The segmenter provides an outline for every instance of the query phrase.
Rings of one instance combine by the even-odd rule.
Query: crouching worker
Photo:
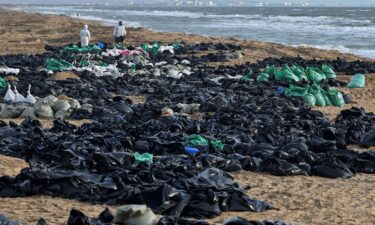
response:
[[[119,43],[123,43],[126,35],[126,31],[125,27],[122,22],[121,20],[119,23],[114,29],[113,36],[114,34],[116,44]]]
[[[81,43],[81,47],[87,47],[89,44],[91,37],[90,33],[88,29],[88,25],[84,25],[84,26],[80,33]]]

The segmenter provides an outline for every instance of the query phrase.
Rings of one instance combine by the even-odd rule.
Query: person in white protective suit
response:
[[[118,25],[114,28],[113,36],[115,37],[115,42],[118,43],[123,43],[126,35],[127,33],[125,27],[122,22],[121,20]]]
[[[88,29],[88,25],[84,25],[84,26],[80,33],[81,43],[81,47],[87,47],[90,41],[91,37],[90,33]]]

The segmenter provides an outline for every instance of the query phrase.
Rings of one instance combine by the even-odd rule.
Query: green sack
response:
[[[327,79],[334,78],[336,78],[337,77],[335,72],[334,72],[332,68],[325,64],[323,64],[322,67],[322,71],[325,75]]]
[[[323,107],[326,106],[326,103],[323,95],[322,94],[320,86],[316,84],[313,84],[310,88],[310,93],[314,95],[316,99],[316,105],[319,106]]]
[[[345,103],[342,93],[338,91],[333,87],[329,87],[327,94],[329,97],[332,103],[332,105],[336,106],[341,107],[345,105]]]
[[[290,84],[289,88],[284,88],[284,93],[286,96],[303,97],[309,94],[309,86],[304,87],[291,85]]]
[[[141,46],[141,47],[144,51],[148,52],[149,48],[148,46],[150,45],[147,43],[143,43]]]
[[[70,45],[72,46],[67,46],[62,49],[61,51],[64,52],[72,52],[70,51],[77,52],[88,52],[101,50],[101,48],[99,46],[95,45],[90,45],[86,47],[81,47],[81,48],[76,45]]]
[[[329,97],[325,91],[323,92],[322,90],[322,94],[324,98],[326,106],[332,106],[333,105]]]
[[[157,55],[159,52],[161,45],[161,44],[157,42],[153,44],[152,47],[151,51],[153,55]]]
[[[258,75],[256,80],[258,81],[256,82],[264,82],[269,81],[269,74],[265,73],[262,73]]]
[[[316,97],[312,94],[308,94],[304,96],[305,100],[307,101],[308,105],[313,106],[317,105],[316,104]]]
[[[241,79],[245,81],[249,81],[253,79],[252,78],[253,71],[251,68],[248,73],[246,74],[248,75],[243,76]]]
[[[116,49],[120,49],[123,50],[127,49],[127,46],[125,44],[121,43],[117,43],[115,46]]]
[[[175,42],[174,44],[173,42],[173,46],[172,44],[173,49],[177,50],[182,48],[185,46],[179,43]]]
[[[270,75],[275,75],[275,74],[277,70],[275,67],[276,66],[266,66],[265,71],[264,69],[263,73],[266,73]]]
[[[277,79],[287,82],[298,82],[300,81],[299,77],[295,75],[292,71],[289,66],[284,66],[280,71],[276,72],[276,75]]]
[[[153,161],[153,154],[146,153],[142,154],[139,154],[137,151],[134,155],[135,161],[137,163],[143,162],[152,163]]]
[[[208,145],[208,141],[203,137],[202,136],[197,134],[193,134],[193,135],[188,136],[185,142],[186,146],[197,146]]]
[[[301,80],[305,80],[308,81],[308,80],[307,76],[303,67],[294,65],[291,68],[292,72]]]
[[[351,88],[349,89],[356,88],[364,88],[365,86],[365,75],[363,74],[358,74],[354,75],[350,82],[347,86],[347,88]]]
[[[213,147],[217,150],[223,150],[224,148],[224,144],[219,140],[213,140],[210,142]]]
[[[59,60],[52,58],[47,60],[47,68],[48,70],[57,71],[61,71],[66,70],[73,67],[74,66],[70,63],[64,60]]]
[[[309,81],[318,83],[319,82],[324,79],[326,78],[324,74],[317,71],[316,68],[308,68],[307,71],[307,76],[309,80]]]
[[[3,89],[7,87],[7,83],[1,76],[0,78],[0,89]]]

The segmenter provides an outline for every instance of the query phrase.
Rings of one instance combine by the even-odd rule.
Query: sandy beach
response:
[[[232,174],[239,183],[251,187],[247,192],[249,195],[268,202],[275,206],[279,210],[272,210],[260,213],[225,213],[209,222],[219,224],[231,216],[239,216],[249,219],[268,219],[275,220],[279,219],[300,225],[312,224],[317,225],[346,224],[375,224],[375,176],[371,174],[359,174],[350,179],[329,179],[318,177],[295,176],[287,177],[277,177],[272,175],[241,171]],[[59,46],[80,41],[78,35],[83,24],[88,24],[92,33],[93,41],[112,42],[112,28],[98,22],[75,19],[64,16],[29,14],[0,9],[0,54],[30,54],[43,53],[45,44]],[[141,28],[128,28],[129,36],[125,42],[135,45],[145,42],[158,41],[169,43],[176,41],[182,41],[192,43],[197,42],[230,43],[242,46],[244,58],[224,63],[228,65],[244,64],[246,62],[254,62],[268,57],[299,56],[308,59],[335,59],[339,57],[350,61],[359,60],[374,61],[366,58],[339,52],[306,47],[293,47],[263,42],[228,38],[214,38],[203,36],[156,32]],[[34,224],[41,216],[51,224],[61,224],[66,222],[71,208],[76,208],[86,213],[90,216],[97,216],[107,205],[94,205],[77,201],[43,196],[35,196],[23,198],[0,198],[0,213],[24,224]],[[353,107],[361,107],[370,112],[375,112],[375,74],[368,74],[365,88],[350,90],[343,87],[339,90],[352,96],[354,103],[345,105],[345,109]],[[21,169],[29,166],[23,160],[0,156],[0,175],[16,176]],[[342,109],[337,107],[315,107],[333,121]],[[340,73],[338,79],[346,82],[350,80],[351,76]],[[354,146],[352,148],[360,151],[375,150],[374,148],[364,149]],[[51,121],[44,121],[46,127],[51,126]],[[212,65],[218,65],[223,63],[213,63]],[[111,206],[114,212],[115,206]]]

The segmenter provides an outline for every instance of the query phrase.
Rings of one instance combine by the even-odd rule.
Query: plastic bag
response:
[[[101,50],[101,48],[99,46],[95,45],[91,45],[84,47],[79,47],[76,45],[70,45],[72,46],[67,46],[62,49],[61,51],[64,52],[69,52],[73,51],[78,52],[88,52]]]
[[[136,163],[145,162],[152,163],[153,161],[153,154],[146,153],[142,154],[139,154],[137,151],[134,155],[135,161]]]
[[[304,68],[299,66],[293,65],[291,68],[292,72],[301,80],[305,80],[308,81],[308,78],[305,72]]]
[[[304,87],[292,85],[290,85],[289,88],[284,88],[284,92],[286,96],[292,96],[297,97],[295,96],[302,97],[303,97],[309,94],[309,86]]]
[[[157,223],[157,219],[155,215],[152,210],[145,205],[126,205],[119,207],[114,217],[113,222],[113,223],[118,224],[123,224],[142,225],[154,225]]]
[[[319,85],[318,85],[315,84],[310,87],[310,93],[314,95],[316,99],[316,105],[319,106],[323,107],[327,105],[326,104],[324,97],[321,92],[322,90]]]
[[[313,82],[317,82],[317,83],[326,78],[324,74],[322,73],[320,73],[316,70],[318,69],[312,68],[311,67],[307,69],[307,76],[309,80],[309,81]]]
[[[224,144],[219,140],[213,140],[209,143],[216,149],[219,150],[223,150],[224,148]]]
[[[253,70],[250,69],[247,74],[248,75],[243,76],[241,79],[245,81],[249,81],[252,80]]]
[[[333,105],[332,102],[329,97],[325,91],[323,91],[321,92],[325,101],[326,106],[332,106]]]
[[[200,135],[195,134],[193,135],[188,136],[185,142],[185,144],[187,147],[191,147],[196,148],[201,152],[207,152],[209,149],[209,143],[205,138]]]
[[[270,75],[275,75],[275,74],[277,70],[275,67],[276,66],[266,66],[265,71],[264,69],[263,73],[266,73]]]
[[[333,87],[329,87],[327,94],[329,97],[332,103],[332,105],[336,106],[341,107],[345,105],[345,103],[342,93],[338,91]]]
[[[4,97],[4,101],[7,102],[13,103],[15,100],[15,94],[12,90],[11,87],[12,86],[8,84],[8,89]]]
[[[3,89],[7,87],[7,83],[1,76],[0,78],[0,89]]]
[[[292,71],[289,66],[284,66],[281,70],[276,72],[275,76],[276,80],[281,80],[287,82],[297,82],[301,80],[292,72]]]
[[[312,94],[306,94],[308,95],[304,96],[305,99],[310,106],[315,106],[316,104],[316,97]]]
[[[365,75],[363,74],[357,74],[353,76],[350,82],[347,86],[347,88],[351,88],[349,89],[356,88],[364,88],[365,86]]]
[[[201,135],[195,134],[194,135],[191,135],[186,139],[185,144],[188,146],[205,145],[208,145],[208,141],[203,137]]]
[[[334,78],[336,78],[337,77],[335,72],[334,72],[332,68],[325,64],[323,64],[322,67],[322,71],[325,75],[327,79]]]
[[[47,60],[47,68],[48,70],[57,71],[61,71],[72,68],[73,66],[72,64],[64,60],[59,60],[52,58]]]
[[[269,80],[269,74],[265,73],[262,73],[258,75],[257,78],[257,82],[265,82]]]

